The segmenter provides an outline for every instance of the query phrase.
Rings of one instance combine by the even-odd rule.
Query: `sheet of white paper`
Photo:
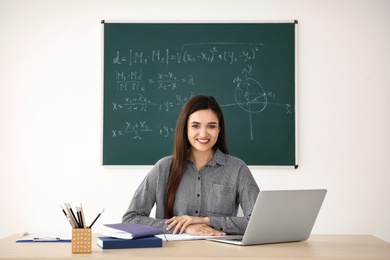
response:
[[[116,238],[125,239],[133,239],[133,238],[132,234],[129,233],[124,231],[114,230],[104,230],[103,235],[103,236],[107,236]]]
[[[196,236],[184,233],[182,234],[165,234],[155,235],[155,236],[160,238],[164,241],[168,240],[169,241],[179,241],[198,240],[202,240],[210,238],[216,238],[219,236]]]

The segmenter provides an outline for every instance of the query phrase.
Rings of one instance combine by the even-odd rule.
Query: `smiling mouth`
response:
[[[202,144],[206,144],[209,143],[210,139],[197,139],[198,142]]]

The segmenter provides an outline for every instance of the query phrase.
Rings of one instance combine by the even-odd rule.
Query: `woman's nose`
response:
[[[207,128],[203,127],[201,128],[199,133],[201,137],[206,137],[207,135]]]

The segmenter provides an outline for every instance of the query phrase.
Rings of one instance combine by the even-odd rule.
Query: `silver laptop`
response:
[[[245,246],[250,245],[291,242],[307,240],[309,237],[326,194],[327,190],[323,189],[315,190],[285,190],[261,191],[258,196],[246,230],[243,236],[234,236],[228,235],[223,237],[213,238],[207,240],[228,243]]]

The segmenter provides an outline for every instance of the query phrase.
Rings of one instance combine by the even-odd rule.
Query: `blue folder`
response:
[[[50,232],[52,233],[37,233],[29,234],[25,236],[23,236],[16,240],[16,242],[71,242],[71,235],[67,233],[56,233]]]

